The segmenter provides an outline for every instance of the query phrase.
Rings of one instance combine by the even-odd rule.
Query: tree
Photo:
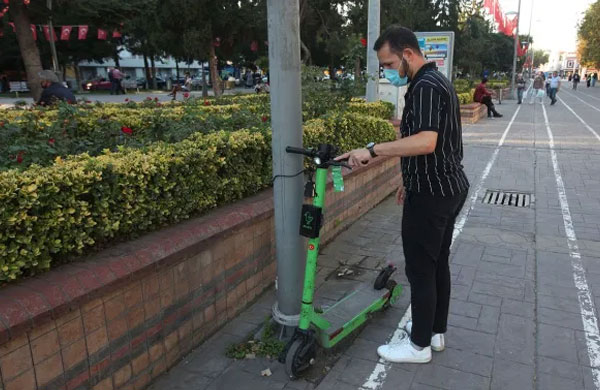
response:
[[[578,29],[578,36],[579,40],[578,47],[578,52],[581,63],[585,65],[600,66],[600,1],[597,1],[591,5],[585,13],[584,17]]]

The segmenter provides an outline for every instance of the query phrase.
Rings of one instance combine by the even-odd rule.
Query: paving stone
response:
[[[490,382],[490,378],[488,377],[477,375],[431,363],[429,364],[420,366],[414,379],[415,382],[429,385],[443,389],[455,390],[466,390],[470,389],[475,390],[488,389]]]
[[[448,320],[448,325],[455,327],[464,328],[466,329],[477,330],[477,325],[478,323],[477,318],[463,316],[451,313],[449,313]]]
[[[524,286],[517,288],[495,284],[476,281],[473,284],[471,291],[477,293],[501,297],[503,298],[520,299],[524,299],[525,290]]]
[[[581,369],[582,367],[577,364],[570,363],[562,360],[558,360],[542,356],[539,356],[537,362],[537,369],[539,373],[543,374],[547,374],[554,375],[569,379],[576,381],[582,380],[582,374]]]
[[[565,389],[574,390],[583,390],[584,386],[583,382],[565,378],[559,376],[547,374],[540,374],[536,379],[539,389],[550,390],[567,390]]]
[[[490,357],[470,351],[451,348],[447,347],[443,352],[434,354],[434,362],[435,364],[470,373],[483,376],[490,377],[492,372],[493,359]]]
[[[500,313],[500,309],[496,307],[490,306],[482,306],[482,310],[477,323],[477,330],[483,331],[483,332],[495,334],[497,333]]]
[[[487,333],[449,326],[446,339],[446,343],[448,347],[477,353],[492,357],[494,353],[495,336]]]
[[[582,321],[581,316],[573,313],[560,310],[556,310],[545,307],[540,307],[538,310],[538,319],[539,321],[547,324],[570,328],[576,330],[583,330],[583,325]]]
[[[499,390],[514,389],[525,390],[534,388],[534,369],[532,365],[526,365],[497,358],[494,362],[491,385],[490,390]]]
[[[398,365],[393,365],[391,369],[388,371],[387,376],[385,381],[379,390],[387,390],[408,389],[411,385],[412,382],[415,375],[415,371],[409,371],[404,369]]]
[[[534,361],[535,343],[535,323],[530,319],[515,316],[507,314],[501,314],[499,322],[499,328],[495,344],[495,357],[528,365],[532,365]]]
[[[378,362],[379,358],[377,352],[377,348],[382,344],[377,342],[364,339],[365,338],[357,337],[352,343],[345,352],[345,354],[351,357],[355,358],[355,357],[371,361],[374,363]]]
[[[371,361],[355,357],[353,357],[340,375],[337,380],[353,386],[361,387],[368,378],[375,367],[375,363]]]
[[[501,313],[533,319],[535,315],[535,305],[532,303],[506,298],[502,300]]]
[[[451,299],[449,309],[450,313],[463,316],[474,318],[479,318],[481,311],[481,305],[463,301],[459,301],[455,299]]]
[[[482,305],[500,307],[502,303],[502,297],[478,293],[474,292],[470,292],[468,295],[468,301]]]
[[[577,349],[575,343],[575,331],[571,329],[540,323],[537,330],[538,348],[538,355],[574,363],[578,363]]]

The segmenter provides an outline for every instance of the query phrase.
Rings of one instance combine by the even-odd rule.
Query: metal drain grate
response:
[[[531,194],[518,192],[495,190],[487,190],[485,195],[483,198],[483,203],[487,204],[508,206],[521,207],[529,207],[533,201],[533,195]]]

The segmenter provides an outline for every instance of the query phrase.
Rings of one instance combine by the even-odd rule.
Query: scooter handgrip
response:
[[[286,150],[287,153],[300,154],[306,155],[307,153],[306,149],[300,148],[289,146],[288,147],[287,145]]]

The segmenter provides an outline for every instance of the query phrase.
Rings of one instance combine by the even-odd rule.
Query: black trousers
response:
[[[467,192],[445,197],[414,193],[407,193],[403,209],[402,230],[403,247],[405,256],[405,271],[410,283],[412,319],[411,341],[418,346],[425,347],[430,345],[432,333],[445,333],[447,329],[447,323],[450,299],[451,281],[449,266],[450,247],[456,218],[459,214],[465,202],[467,196]]]
[[[487,106],[488,117],[489,116],[491,116],[494,110],[494,105],[491,96],[484,96],[481,100],[481,104],[483,104]]]

